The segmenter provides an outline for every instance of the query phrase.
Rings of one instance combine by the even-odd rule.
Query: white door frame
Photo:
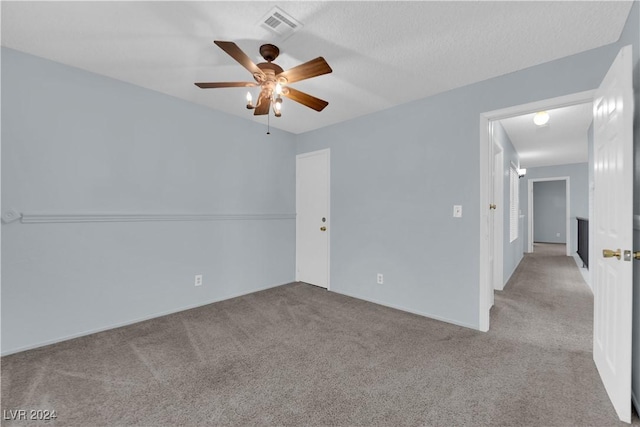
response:
[[[490,156],[491,147],[488,141],[492,141],[491,121],[504,119],[543,110],[558,108],[590,102],[593,102],[595,89],[583,92],[506,108],[482,113],[480,115],[480,131],[479,135],[480,153],[479,157],[480,163],[480,213],[479,217],[480,227],[479,239],[480,243],[479,258],[479,315],[478,330],[488,332],[490,325],[490,291],[492,285],[488,276],[488,251],[489,245],[487,225],[487,218],[491,196],[489,192],[490,167],[492,160]],[[504,254],[497,254],[502,258]]]
[[[494,225],[493,246],[494,250],[493,259],[493,290],[504,290],[504,260],[503,256],[504,246],[504,211],[505,206],[504,199],[504,150],[500,143],[494,139],[493,143],[494,163],[494,188],[493,203],[497,205],[497,209],[494,210]]]
[[[570,177],[566,176],[561,177],[539,178],[533,178],[528,180],[528,243],[527,252],[531,253],[534,252],[533,247],[534,226],[533,191],[533,186],[534,182],[557,181],[565,181],[566,188],[565,193],[566,220],[565,225],[566,233],[565,231],[566,239],[566,255],[571,257],[571,236],[570,229],[571,231],[570,222],[571,217],[570,214],[571,211],[570,206]]]
[[[331,171],[330,162],[331,158],[330,153],[330,148],[323,149],[296,155],[296,189],[298,185],[298,178],[297,161],[298,159],[326,153],[327,159],[327,213],[328,217],[326,235],[327,233],[327,290],[331,290],[330,261],[330,250],[331,246],[330,242],[331,228]],[[295,264],[295,280],[299,281],[298,273],[299,255],[299,250],[296,237]],[[296,214],[296,230],[299,228],[298,217]],[[298,201],[296,197],[296,213],[298,212]]]

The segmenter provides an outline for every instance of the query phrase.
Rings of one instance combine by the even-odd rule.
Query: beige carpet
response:
[[[492,330],[486,334],[368,303],[300,283],[291,284],[204,307],[2,358],[2,410],[55,409],[58,417],[54,423],[3,422],[3,425],[119,426],[230,425],[349,426],[353,425],[516,426],[620,426],[598,377],[591,355],[592,298],[572,258],[539,252],[526,256],[504,291],[497,295],[492,314]]]

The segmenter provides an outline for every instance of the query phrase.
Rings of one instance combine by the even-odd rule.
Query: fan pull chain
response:
[[[268,129],[266,134],[269,135],[270,135],[270,110],[267,115],[268,117]]]

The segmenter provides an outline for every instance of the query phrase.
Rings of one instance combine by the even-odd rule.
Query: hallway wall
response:
[[[512,242],[510,238],[510,172],[511,164],[519,165],[520,163],[518,154],[513,146],[512,142],[504,128],[499,121],[493,121],[493,135],[496,141],[503,149],[503,194],[501,201],[495,201],[501,206],[503,215],[503,285],[507,283],[513,273],[523,258],[523,253],[524,231],[522,225],[522,221],[518,221],[519,226],[518,237]]]

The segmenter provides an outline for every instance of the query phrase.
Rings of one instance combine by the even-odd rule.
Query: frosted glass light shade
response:
[[[542,111],[536,113],[533,120],[536,125],[541,126],[545,125],[549,120],[549,115],[546,111]]]

